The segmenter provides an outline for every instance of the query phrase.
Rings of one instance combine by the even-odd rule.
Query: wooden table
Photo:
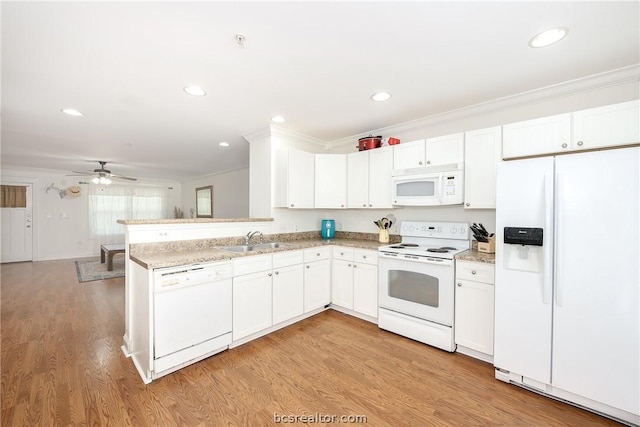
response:
[[[120,243],[118,244],[107,244],[101,245],[101,263],[105,263],[105,255],[107,259],[107,271],[113,271],[113,257],[117,254],[121,253],[124,254],[125,252],[125,243]]]

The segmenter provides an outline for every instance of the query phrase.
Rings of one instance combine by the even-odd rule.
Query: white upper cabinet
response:
[[[502,128],[500,126],[473,131],[465,133],[465,158],[464,162],[465,174],[464,205],[465,209],[495,209],[496,199],[496,169],[501,157],[502,133]]]
[[[425,139],[398,144],[393,146],[393,169],[403,169],[420,167],[424,166],[425,158]]]
[[[602,107],[579,111],[573,114],[573,128],[572,147],[576,150],[590,149],[602,147],[632,144],[640,142],[640,101],[636,100]]]
[[[392,203],[391,173],[393,168],[393,146],[388,146],[375,149],[369,151],[369,208],[392,208]]]
[[[458,163],[464,162],[464,133],[459,133],[457,134],[450,135],[434,138],[426,138],[426,151],[425,164],[428,166],[433,166]]]
[[[273,207],[303,208],[314,208],[315,203],[314,186],[315,176],[314,172],[315,156],[313,153],[292,149],[281,149],[276,152],[275,173],[275,191]]]
[[[352,153],[348,155],[347,164],[347,208],[391,208],[391,173],[393,166],[393,147],[382,147],[380,148]]]
[[[566,151],[570,150],[571,138],[571,114],[567,113],[543,118],[514,123],[503,126],[503,158],[505,159],[538,155]]]
[[[640,142],[640,100],[627,102],[600,107],[510,124],[503,126],[503,158],[507,159],[551,154],[633,144]]]
[[[464,133],[459,133],[435,138],[431,138],[403,143],[393,146],[394,152],[394,169],[403,169],[427,166],[434,166],[464,162]]]
[[[315,154],[315,208],[346,208],[347,204],[347,155],[343,154]]]
[[[362,151],[348,154],[347,159],[347,169],[348,173],[347,180],[347,208],[367,208],[369,204],[369,151]]]

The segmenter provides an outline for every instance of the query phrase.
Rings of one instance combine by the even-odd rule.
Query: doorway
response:
[[[3,182],[0,186],[0,207],[1,231],[0,262],[5,263],[12,262],[33,261],[33,209],[32,201],[33,184],[29,183],[9,182]]]

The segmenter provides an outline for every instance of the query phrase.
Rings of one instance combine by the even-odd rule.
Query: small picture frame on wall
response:
[[[208,186],[196,188],[196,218],[213,218],[213,185]]]

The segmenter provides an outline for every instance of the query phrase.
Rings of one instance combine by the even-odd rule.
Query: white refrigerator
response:
[[[626,148],[502,162],[498,168],[496,223],[495,333],[494,354],[496,378],[566,400],[628,423],[640,424],[640,179],[640,147]]]

